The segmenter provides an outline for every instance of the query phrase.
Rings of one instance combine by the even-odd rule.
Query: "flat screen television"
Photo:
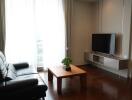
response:
[[[115,33],[96,33],[98,34],[95,33],[93,34],[92,35],[92,51],[104,53],[113,55],[115,52]]]

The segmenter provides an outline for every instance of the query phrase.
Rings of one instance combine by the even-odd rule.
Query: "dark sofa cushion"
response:
[[[5,85],[5,91],[9,91],[7,92],[11,91],[14,91],[28,87],[30,87],[38,84],[38,79],[36,78],[31,78],[29,79],[15,80],[11,80],[6,82]]]

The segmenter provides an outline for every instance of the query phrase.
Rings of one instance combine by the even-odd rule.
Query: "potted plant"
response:
[[[70,71],[71,69],[70,65],[72,61],[69,57],[65,57],[62,61],[63,65],[64,63],[64,68],[66,71]]]

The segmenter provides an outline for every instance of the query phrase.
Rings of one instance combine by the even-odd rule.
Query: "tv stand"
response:
[[[128,65],[128,59],[121,58],[113,55],[104,54],[95,52],[89,52],[91,53],[87,53],[87,61],[92,62],[90,63],[94,64],[108,68],[113,69],[119,70],[128,68],[127,63]]]

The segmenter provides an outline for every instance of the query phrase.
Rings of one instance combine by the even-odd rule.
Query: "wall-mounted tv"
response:
[[[93,33],[92,36],[92,51],[104,53],[108,54],[112,54],[112,56],[115,52],[115,33]]]

